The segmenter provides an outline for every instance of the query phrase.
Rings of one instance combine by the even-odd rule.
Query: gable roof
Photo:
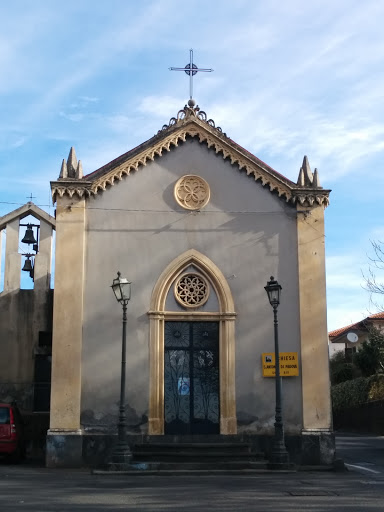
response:
[[[355,330],[368,331],[369,326],[373,325],[376,321],[381,322],[379,321],[384,321],[384,311],[369,316],[360,321],[341,328],[339,328],[328,333],[330,341],[334,342],[346,334],[351,330]]]
[[[93,172],[83,177],[81,172],[74,172],[71,178],[61,177],[56,181],[51,182],[53,201],[59,196],[67,195],[71,196],[87,197],[94,195],[121,180],[126,175],[137,170],[178,145],[189,137],[196,138],[200,144],[205,144],[217,154],[221,154],[224,160],[229,159],[232,165],[236,165],[239,170],[245,170],[248,175],[253,175],[254,179],[292,204],[298,203],[304,205],[322,204],[326,206],[329,204],[329,196],[330,190],[325,190],[320,187],[317,172],[312,176],[306,156],[300,172],[298,185],[276,171],[228,137],[215,123],[212,119],[207,119],[206,113],[200,110],[198,106],[186,106],[178,112],[177,117],[173,117],[157,134],[142,144],[122,155]]]
[[[6,229],[6,225],[16,219],[22,219],[30,215],[31,215],[38,219],[38,220],[48,222],[55,230],[56,222],[55,218],[50,215],[37,206],[33,202],[29,202],[18,208],[0,218],[0,230]]]

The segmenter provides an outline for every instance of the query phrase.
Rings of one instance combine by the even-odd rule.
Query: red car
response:
[[[7,456],[11,461],[16,462],[20,461],[25,455],[24,434],[23,421],[20,413],[17,407],[14,403],[10,404],[0,403],[0,456]]]

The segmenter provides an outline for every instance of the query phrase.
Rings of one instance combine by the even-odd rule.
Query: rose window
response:
[[[195,175],[185,175],[176,182],[174,189],[174,195],[177,202],[182,208],[190,210],[197,210],[205,206],[208,202],[210,198],[210,189],[208,183],[200,177]]]
[[[208,300],[209,292],[209,285],[205,278],[202,275],[194,273],[188,273],[182,275],[176,282],[174,292],[176,300],[184,307],[197,307],[203,305]]]

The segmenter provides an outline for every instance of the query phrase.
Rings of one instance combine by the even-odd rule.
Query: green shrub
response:
[[[376,373],[384,368],[384,334],[374,327],[370,327],[369,331],[368,340],[362,343],[362,345],[354,356],[353,362],[360,370],[363,376],[367,377]]]
[[[330,360],[330,376],[332,385],[340,384],[341,383],[355,378],[358,376],[360,376],[357,369],[351,360],[347,358],[344,351],[339,351],[334,354]]]
[[[380,400],[384,400],[384,375],[380,374],[378,374],[370,378],[371,383],[369,391],[368,396],[369,401]]]
[[[380,400],[384,400],[384,375],[380,374],[378,374],[368,377],[362,377],[347,381],[336,385],[331,388],[332,403],[334,411],[340,411],[345,409],[358,407],[363,404],[369,401]]]
[[[359,378],[343,382],[332,387],[331,392],[333,408],[334,411],[338,411],[350,408],[356,407],[368,401],[368,396],[370,385],[369,378],[361,377]]]

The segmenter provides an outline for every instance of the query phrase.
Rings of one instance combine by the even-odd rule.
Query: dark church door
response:
[[[220,434],[219,386],[219,322],[181,322],[167,321],[165,325],[165,348],[164,382],[165,428],[165,434]]]

